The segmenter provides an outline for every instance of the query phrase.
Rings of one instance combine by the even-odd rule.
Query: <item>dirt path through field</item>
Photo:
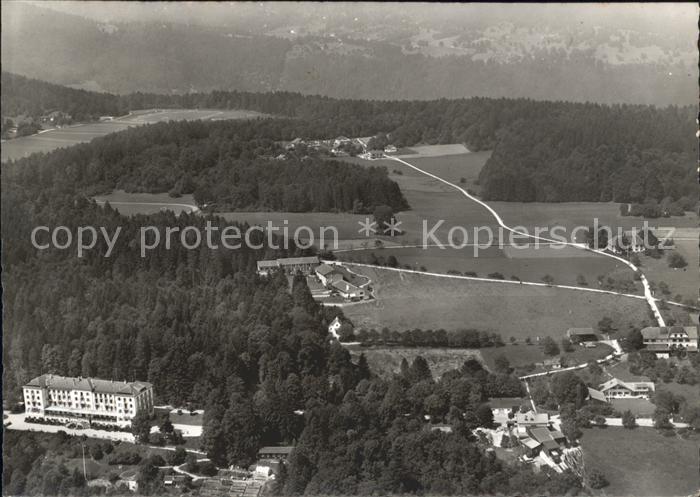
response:
[[[644,296],[659,326],[665,326],[664,320],[656,304],[656,299],[653,297],[649,283],[645,275],[635,265],[623,258],[597,249],[592,249],[582,244],[559,241],[518,231],[508,226],[494,209],[486,203],[470,194],[465,189],[434,174],[419,168],[402,159],[395,157],[387,157],[390,159],[405,165],[423,174],[441,182],[457,190],[469,199],[479,204],[488,211],[502,228],[514,234],[537,240],[548,242],[559,243],[579,249],[584,250],[615,259],[623,263],[639,274],[642,283],[644,287]]]

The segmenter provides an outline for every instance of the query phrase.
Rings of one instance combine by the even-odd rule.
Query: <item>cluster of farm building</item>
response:
[[[299,257],[257,261],[257,271],[260,276],[266,276],[278,272],[282,272],[290,276],[301,274],[306,277],[307,285],[313,297],[322,301],[331,297],[338,297],[346,301],[358,301],[370,298],[370,293],[365,289],[370,280],[362,279],[343,266],[323,262],[316,256]]]

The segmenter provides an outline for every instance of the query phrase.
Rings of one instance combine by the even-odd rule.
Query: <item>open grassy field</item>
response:
[[[662,281],[667,283],[671,292],[669,299],[675,300],[678,293],[685,299],[696,301],[700,284],[698,265],[700,261],[700,252],[698,246],[697,233],[694,239],[675,240],[675,248],[666,252],[676,252],[682,255],[688,263],[687,267],[679,269],[669,268],[667,256],[657,259],[645,256],[640,256],[643,271],[651,281],[658,283]]]
[[[552,275],[557,283],[575,285],[578,274],[583,274],[590,285],[594,285],[599,275],[623,275],[631,279],[631,273],[625,265],[614,260],[572,248],[557,250],[542,246],[525,250],[506,247],[505,251],[493,249],[478,251],[479,258],[474,257],[473,244],[501,243],[505,246],[523,241],[499,229],[492,215],[482,206],[469,200],[453,188],[395,161],[386,160],[370,161],[355,158],[350,161],[366,165],[383,165],[389,170],[391,179],[397,182],[411,207],[410,211],[398,213],[397,217],[406,233],[395,240],[406,245],[421,245],[423,241],[423,221],[429,230],[442,222],[439,228],[434,231],[436,240],[448,245],[450,228],[463,228],[467,230],[467,246],[461,249],[415,248],[387,249],[381,253],[385,258],[393,254],[402,265],[408,264],[415,268],[426,267],[429,271],[444,272],[451,270],[476,272],[480,276],[499,271],[507,278],[514,276],[526,281],[540,281],[545,274]],[[468,154],[412,158],[408,162],[456,183],[464,176],[468,183],[477,177],[491,152]],[[371,259],[371,251],[363,250],[338,254],[342,260],[367,261]],[[455,231],[454,241],[459,244],[464,240],[462,232]],[[491,229],[490,234],[485,231],[474,232],[479,227]]]
[[[462,144],[443,144],[439,145],[416,145],[405,149],[405,153],[400,155],[400,157],[427,157],[438,156],[438,157],[454,155],[460,155],[469,153],[469,150]]]
[[[385,269],[351,266],[352,270],[371,277],[376,300],[349,307],[343,312],[359,327],[380,329],[385,326],[398,331],[415,328],[452,330],[470,328],[499,333],[506,339],[511,336],[523,340],[527,337],[550,336],[561,338],[569,327],[595,327],[602,316],[609,316],[622,328],[629,324],[642,325],[647,319],[648,312],[645,300],[570,290],[502,283],[471,281],[391,271]]]
[[[188,109],[149,109],[145,110],[134,111],[127,116],[118,119],[119,122],[131,124],[147,124],[151,123],[184,120],[213,120],[246,119],[258,117],[262,117],[264,115],[256,111],[244,110]]]
[[[448,371],[460,368],[467,359],[474,358],[482,361],[481,350],[477,349],[428,348],[418,347],[414,348],[400,347],[371,347],[349,346],[350,353],[355,358],[364,353],[371,370],[380,376],[386,378],[399,372],[402,359],[406,359],[410,365],[419,354],[427,360],[434,378],[437,378]]]
[[[399,149],[398,155],[409,157],[438,157],[454,155],[462,155],[471,153],[469,149],[462,143],[453,143],[451,144],[435,144],[431,145],[427,144],[420,144],[409,146]],[[397,155],[397,153],[393,153],[392,155]]]
[[[214,120],[251,118],[263,115],[255,111],[237,110],[177,109],[157,110],[151,109],[135,111],[126,116],[107,121],[69,126],[58,129],[48,130],[39,134],[6,141],[2,143],[1,152],[1,160],[18,159],[36,152],[48,152],[55,149],[90,141],[94,138],[126,129],[131,126],[174,120]]]
[[[524,281],[540,282],[542,277],[547,274],[552,275],[556,284],[577,285],[577,276],[582,273],[591,288],[598,288],[597,277],[601,275],[616,275],[630,279],[633,273],[623,264],[615,260],[572,248],[557,250],[545,247],[530,250],[526,253],[508,249],[502,250],[496,247],[481,249],[470,246],[459,249],[455,248],[423,247],[392,248],[388,247],[381,249],[374,248],[336,253],[339,260],[366,263],[372,261],[372,256],[387,258],[391,255],[395,256],[401,266],[409,265],[413,269],[424,267],[431,272],[445,273],[449,271],[474,272],[485,278],[489,273],[500,272],[508,280],[514,275]]]
[[[700,485],[700,478],[698,474],[700,438],[696,435],[686,440],[676,437],[665,437],[652,428],[637,428],[630,430],[619,427],[610,427],[602,429],[585,429],[581,442],[587,469],[596,468],[606,476],[610,484],[601,491],[599,495],[644,497],[681,496],[696,495]]]
[[[491,151],[482,151],[478,152],[439,156],[401,156],[408,162],[415,166],[432,173],[453,183],[472,190],[477,193],[479,192],[479,187],[477,183],[478,176],[485,163],[491,155]]]
[[[163,210],[171,210],[178,214],[183,211],[190,212],[197,209],[192,195],[187,194],[177,198],[170,197],[167,193],[149,194],[151,193],[129,193],[122,191],[115,191],[106,195],[99,195],[93,198],[100,204],[107,202],[115,209],[124,215],[145,214],[151,214]]]

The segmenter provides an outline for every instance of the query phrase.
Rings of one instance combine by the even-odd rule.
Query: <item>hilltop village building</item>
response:
[[[128,425],[136,414],[142,411],[153,414],[153,386],[149,383],[137,381],[133,382],[107,380],[77,377],[67,377],[49,374],[45,374],[33,379],[23,386],[25,409],[28,414],[54,419],[65,422],[82,421]]]

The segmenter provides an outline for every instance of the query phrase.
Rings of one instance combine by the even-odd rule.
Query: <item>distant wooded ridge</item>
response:
[[[391,142],[400,147],[424,143],[432,144],[463,143],[472,151],[492,149],[493,153],[479,176],[482,197],[487,200],[560,202],[565,201],[592,201],[641,202],[697,198],[699,191],[695,175],[697,144],[694,134],[696,113],[691,106],[659,108],[639,105],[612,105],[536,101],[525,99],[494,99],[480,98],[422,101],[383,101],[343,100],[285,92],[261,93],[226,91],[172,95],[137,93],[121,96],[76,90],[4,73],[2,77],[2,114],[41,112],[58,109],[85,115],[123,114],[133,109],[156,108],[175,108],[247,109],[290,118],[275,126],[271,139],[291,140],[296,137],[321,139],[339,136],[371,136],[379,133],[388,134]]]
[[[293,6],[273,34],[269,16],[241,24],[240,6],[227,12],[236,20],[220,27],[198,25],[196,15],[182,25],[160,20],[104,23],[24,2],[5,2],[2,19],[2,68],[31,77],[83,88],[125,94],[140,90],[159,93],[223,90],[264,91],[294,91],[340,98],[428,100],[442,98],[509,96],[545,100],[567,100],[612,103],[693,104],[697,94],[697,67],[692,39],[696,38],[696,27],[679,17],[674,23],[660,14],[641,31],[624,29],[629,17],[597,15],[597,21],[587,22],[573,13],[552,15],[555,7],[545,7],[546,16],[524,15],[512,16],[512,26],[503,23],[505,12],[484,18],[487,7],[475,6],[473,12],[454,15],[451,19],[431,20],[434,9],[406,6],[417,14],[410,20],[401,11],[364,16],[357,12],[368,7],[356,5],[329,7],[328,19],[316,15],[321,7],[307,6],[314,18],[297,16],[304,6]],[[209,4],[201,10],[211,11]]]

